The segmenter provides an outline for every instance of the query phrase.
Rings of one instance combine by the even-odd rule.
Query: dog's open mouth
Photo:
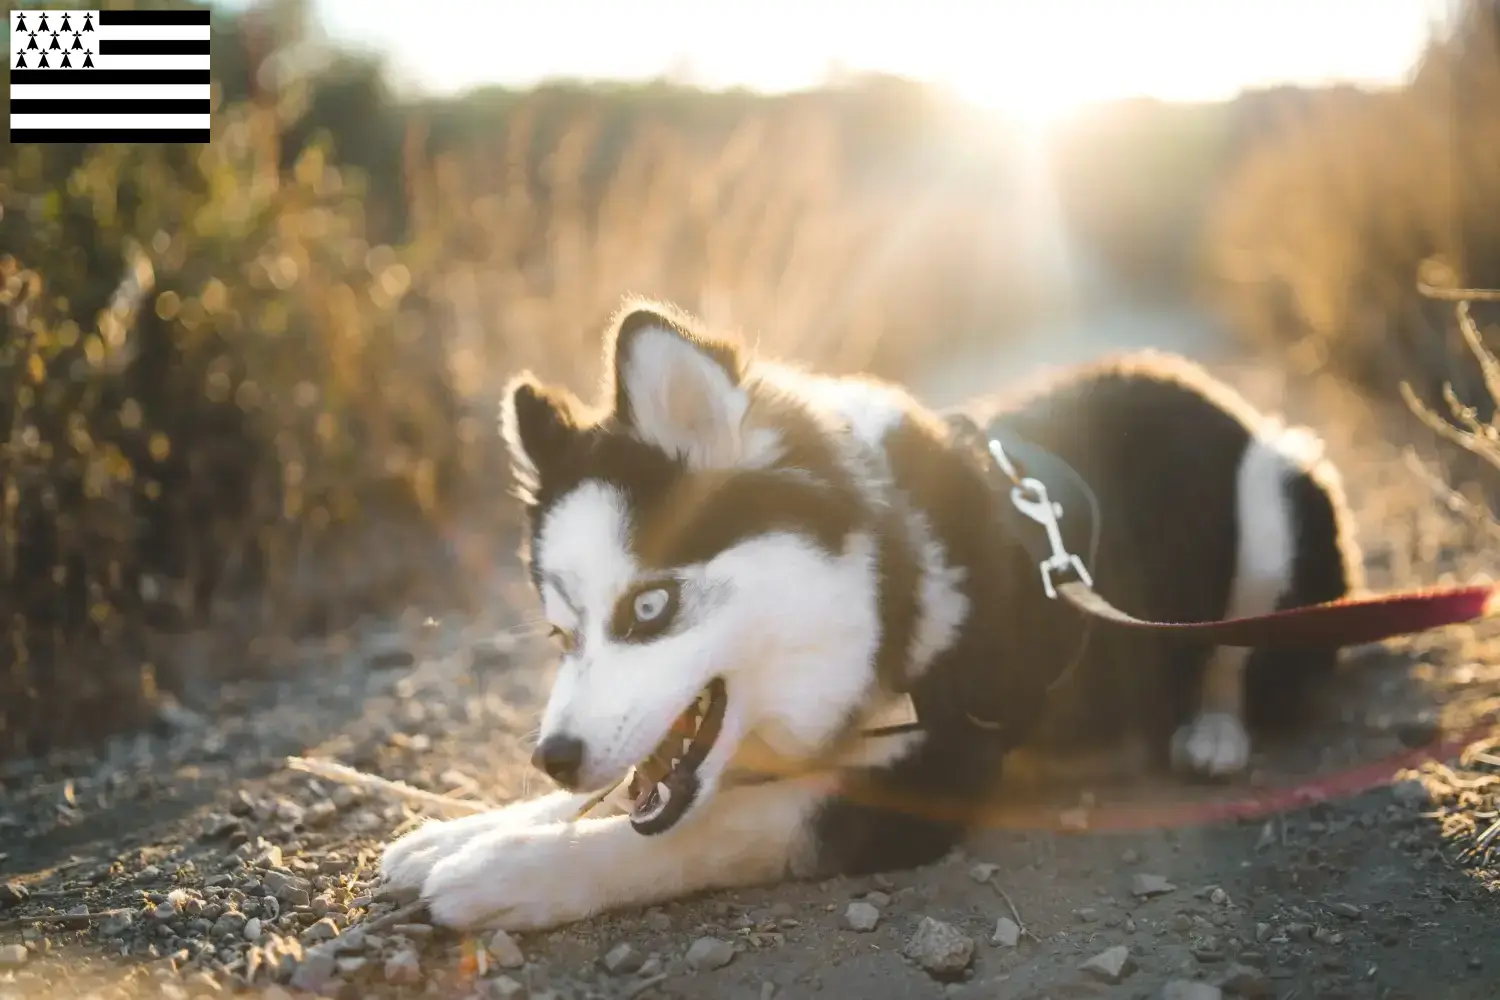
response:
[[[697,771],[713,747],[721,728],[727,703],[725,683],[716,677],[699,694],[692,705],[676,719],[666,737],[649,758],[635,767],[629,778],[628,790],[633,805],[629,819],[637,832],[651,836],[668,830],[680,820],[699,792]]]

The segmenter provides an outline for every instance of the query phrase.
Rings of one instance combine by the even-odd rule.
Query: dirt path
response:
[[[496,620],[376,628],[289,656],[286,681],[231,685],[163,721],[162,731],[112,741],[103,753],[24,762],[0,769],[0,983],[0,996],[217,996],[248,983],[265,996],[311,988],[332,996],[582,998],[1054,998],[1083,997],[1494,998],[1500,979],[1500,899],[1494,870],[1455,862],[1458,847],[1494,816],[1497,767],[1480,757],[1367,791],[1239,822],[1160,826],[1210,802],[1265,803],[1275,789],[1343,773],[1464,733],[1500,706],[1496,630],[1471,630],[1360,651],[1345,696],[1317,732],[1262,752],[1249,782],[1215,790],[1149,786],[1054,790],[1021,798],[959,856],[921,871],[717,895],[526,938],[468,941],[431,929],[375,893],[377,848],[410,817],[404,807],[284,769],[286,753],[328,757],[424,788],[504,800],[527,792],[526,743],[545,689],[545,659],[532,641],[493,637],[533,606],[517,581],[503,573],[496,579]],[[1166,345],[1204,357],[1263,405],[1282,407],[1323,430],[1350,483],[1376,587],[1484,570],[1471,530],[1441,512],[1399,463],[1397,423],[1337,391],[1291,391],[1280,373],[1211,354],[1215,339],[1170,316]],[[928,395],[943,403],[1050,353],[1156,341],[1149,316],[1093,326],[1092,339],[1042,338],[1019,355],[972,359],[930,379]],[[930,918],[972,941],[973,960],[947,983],[902,955],[914,933]],[[1002,917],[1025,927],[1011,944]]]

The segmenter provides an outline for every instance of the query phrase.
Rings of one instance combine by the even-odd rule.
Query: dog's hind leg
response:
[[[498,927],[513,931],[546,929],[579,920],[609,910],[651,904],[706,890],[773,882],[794,871],[805,848],[807,819],[826,793],[801,784],[781,782],[751,787],[723,789],[696,814],[664,833],[648,837],[635,831],[626,816],[488,831],[468,840],[433,866],[421,889],[435,922],[455,928]]]
[[[1237,535],[1235,567],[1225,617],[1263,615],[1274,610],[1292,585],[1301,525],[1289,484],[1307,462],[1315,461],[1321,445],[1308,431],[1289,429],[1267,428],[1248,442],[1237,474],[1235,528]],[[1220,646],[1211,652],[1201,672],[1196,717],[1178,730],[1172,739],[1171,758],[1177,769],[1208,777],[1221,777],[1239,773],[1249,764],[1251,743],[1245,720],[1246,665],[1252,650]]]

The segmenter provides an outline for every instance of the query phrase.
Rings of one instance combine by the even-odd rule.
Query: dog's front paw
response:
[[[575,862],[576,828],[565,825],[514,830],[501,830],[470,840],[462,849],[438,861],[431,869],[420,893],[436,923],[461,930],[483,927],[522,931],[546,929],[584,918],[606,907],[598,874],[580,870]]]
[[[1210,778],[1221,778],[1240,773],[1249,764],[1250,750],[1250,738],[1241,720],[1231,713],[1204,713],[1177,731],[1172,742],[1171,755],[1174,766],[1182,771]]]
[[[383,851],[380,868],[382,880],[395,889],[420,889],[435,865],[442,860],[455,854],[476,837],[511,824],[510,809],[499,809],[446,821],[430,821],[392,843]]]

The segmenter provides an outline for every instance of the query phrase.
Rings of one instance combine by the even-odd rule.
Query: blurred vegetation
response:
[[[1466,0],[1447,34],[1431,42],[1409,87],[1379,94],[1338,87],[1281,103],[1221,189],[1206,219],[1205,255],[1215,296],[1239,329],[1258,338],[1292,347],[1294,359],[1306,368],[1329,366],[1386,395],[1409,377],[1427,397],[1451,380],[1464,398],[1482,398],[1480,375],[1446,304],[1421,296],[1418,283],[1450,288],[1500,286],[1500,64],[1500,1]]]
[[[7,443],[0,453],[0,600],[7,640],[0,654],[0,757],[141,722],[184,675],[175,637],[189,630],[239,628],[255,638],[219,669],[255,668],[260,638],[336,631],[363,615],[472,602],[487,566],[509,557],[511,504],[492,426],[499,384],[523,365],[587,391],[597,378],[597,335],[624,293],[666,297],[779,353],[829,368],[906,375],[955,343],[1024,328],[1060,302],[1037,250],[1028,145],[985,116],[908,81],[858,76],[806,94],[706,93],[668,83],[483,89],[451,100],[398,101],[377,57],[335,49],[320,37],[305,0],[269,0],[240,17],[214,12],[215,141],[207,147],[63,146],[0,148],[0,411]],[[1381,380],[1394,338],[1445,378],[1452,363],[1413,293],[1418,264],[1438,256],[1452,281],[1488,281],[1499,262],[1500,83],[1492,70],[1496,6],[1488,0],[1430,52],[1418,79],[1403,93],[1282,90],[1199,108],[1136,101],[1083,117],[1049,151],[1060,210],[1075,241],[1119,287],[1178,298],[1206,289],[1248,334]]]

